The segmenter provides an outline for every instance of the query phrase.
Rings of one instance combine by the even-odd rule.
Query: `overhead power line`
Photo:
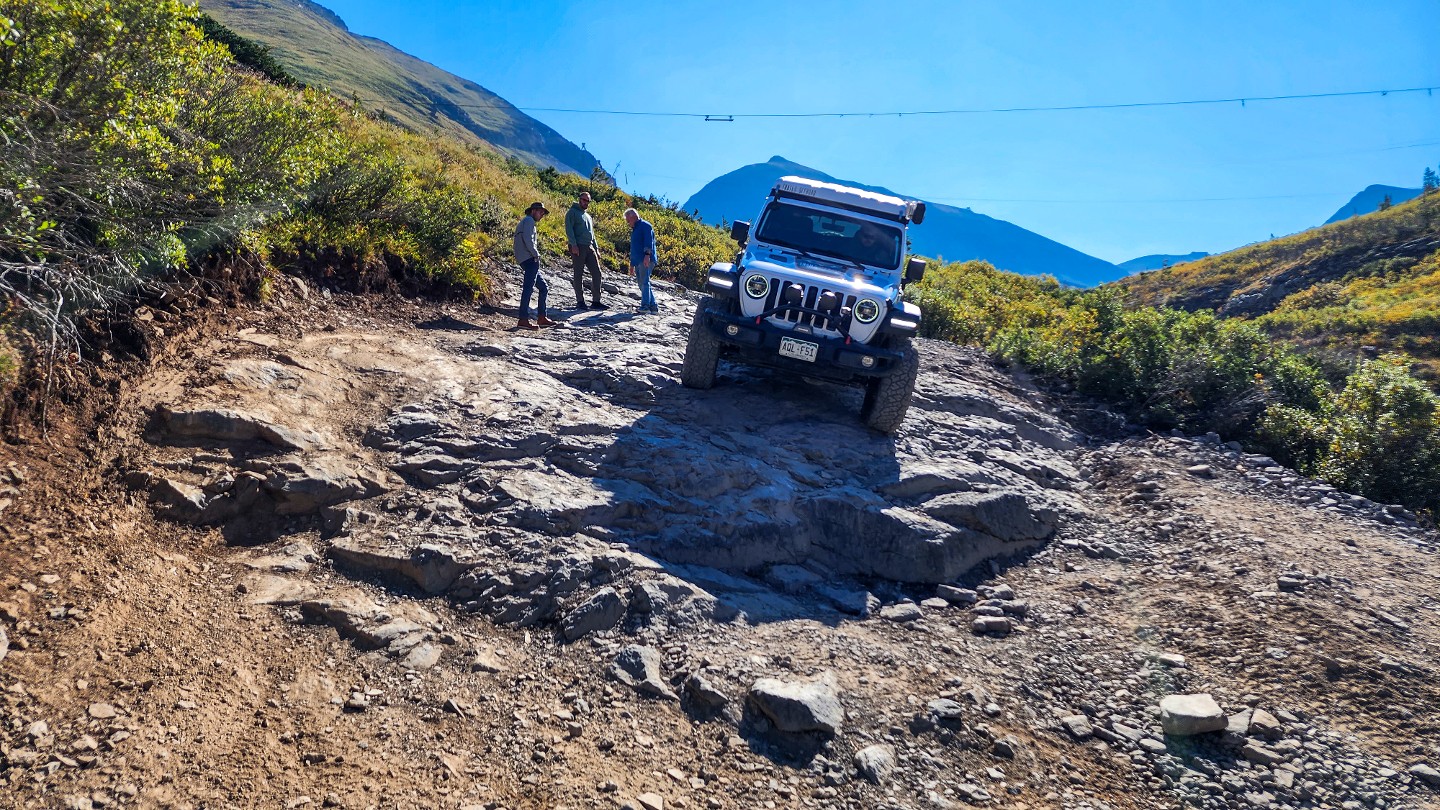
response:
[[[1383,96],[1422,93],[1433,95],[1440,86],[1260,96],[1094,104],[941,109],[896,111],[802,112],[767,112],[745,113],[659,111],[517,106],[509,104],[455,104],[464,109],[517,109],[524,112],[653,117],[687,118],[714,121],[731,121],[742,119],[839,118],[969,115],[1033,112],[1060,112],[1235,104],[1246,105],[1250,103],[1367,96]]]

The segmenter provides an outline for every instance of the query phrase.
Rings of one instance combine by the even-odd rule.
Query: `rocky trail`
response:
[[[1440,806],[1440,538],[1408,512],[1337,492],[1211,436],[1090,437],[1025,379],[970,349],[922,340],[923,370],[908,420],[894,438],[867,432],[857,418],[861,392],[725,364],[713,391],[683,389],[677,380],[694,298],[663,286],[660,315],[633,314],[624,278],[607,282],[612,311],[576,313],[557,329],[517,332],[503,313],[327,293],[292,278],[266,306],[240,311],[223,328],[176,339],[145,375],[129,381],[107,422],[74,453],[16,453],[0,467],[0,807],[693,808],[1416,808]]]

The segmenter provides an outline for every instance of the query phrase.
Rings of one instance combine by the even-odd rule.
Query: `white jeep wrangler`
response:
[[[730,234],[743,248],[733,263],[716,263],[709,271],[706,296],[697,307],[685,354],[681,380],[685,386],[705,390],[714,384],[719,358],[782,369],[802,376],[863,385],[866,391],[860,417],[874,430],[892,434],[904,420],[920,365],[912,340],[922,322],[920,308],[902,300],[903,285],[923,278],[925,260],[905,257],[907,227],[924,221],[925,203],[787,175],[776,182],[753,230],[747,222],[736,221]]]

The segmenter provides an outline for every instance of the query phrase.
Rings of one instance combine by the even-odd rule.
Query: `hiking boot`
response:
[[[557,322],[549,319],[546,316],[542,315],[537,318],[538,327],[549,327],[558,325]]]
[[[597,310],[604,310],[608,309],[607,305],[597,301],[590,304],[590,309]]]
[[[518,319],[517,328],[535,330],[539,328],[527,318]]]
[[[587,310],[586,304],[582,301],[576,303],[575,309],[578,311],[583,311]]]

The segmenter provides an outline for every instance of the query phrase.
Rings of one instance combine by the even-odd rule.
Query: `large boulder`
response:
[[[750,705],[770,720],[778,731],[793,733],[816,731],[835,735],[841,730],[844,714],[837,692],[830,684],[823,682],[798,683],[764,677],[753,684],[748,695]]]

